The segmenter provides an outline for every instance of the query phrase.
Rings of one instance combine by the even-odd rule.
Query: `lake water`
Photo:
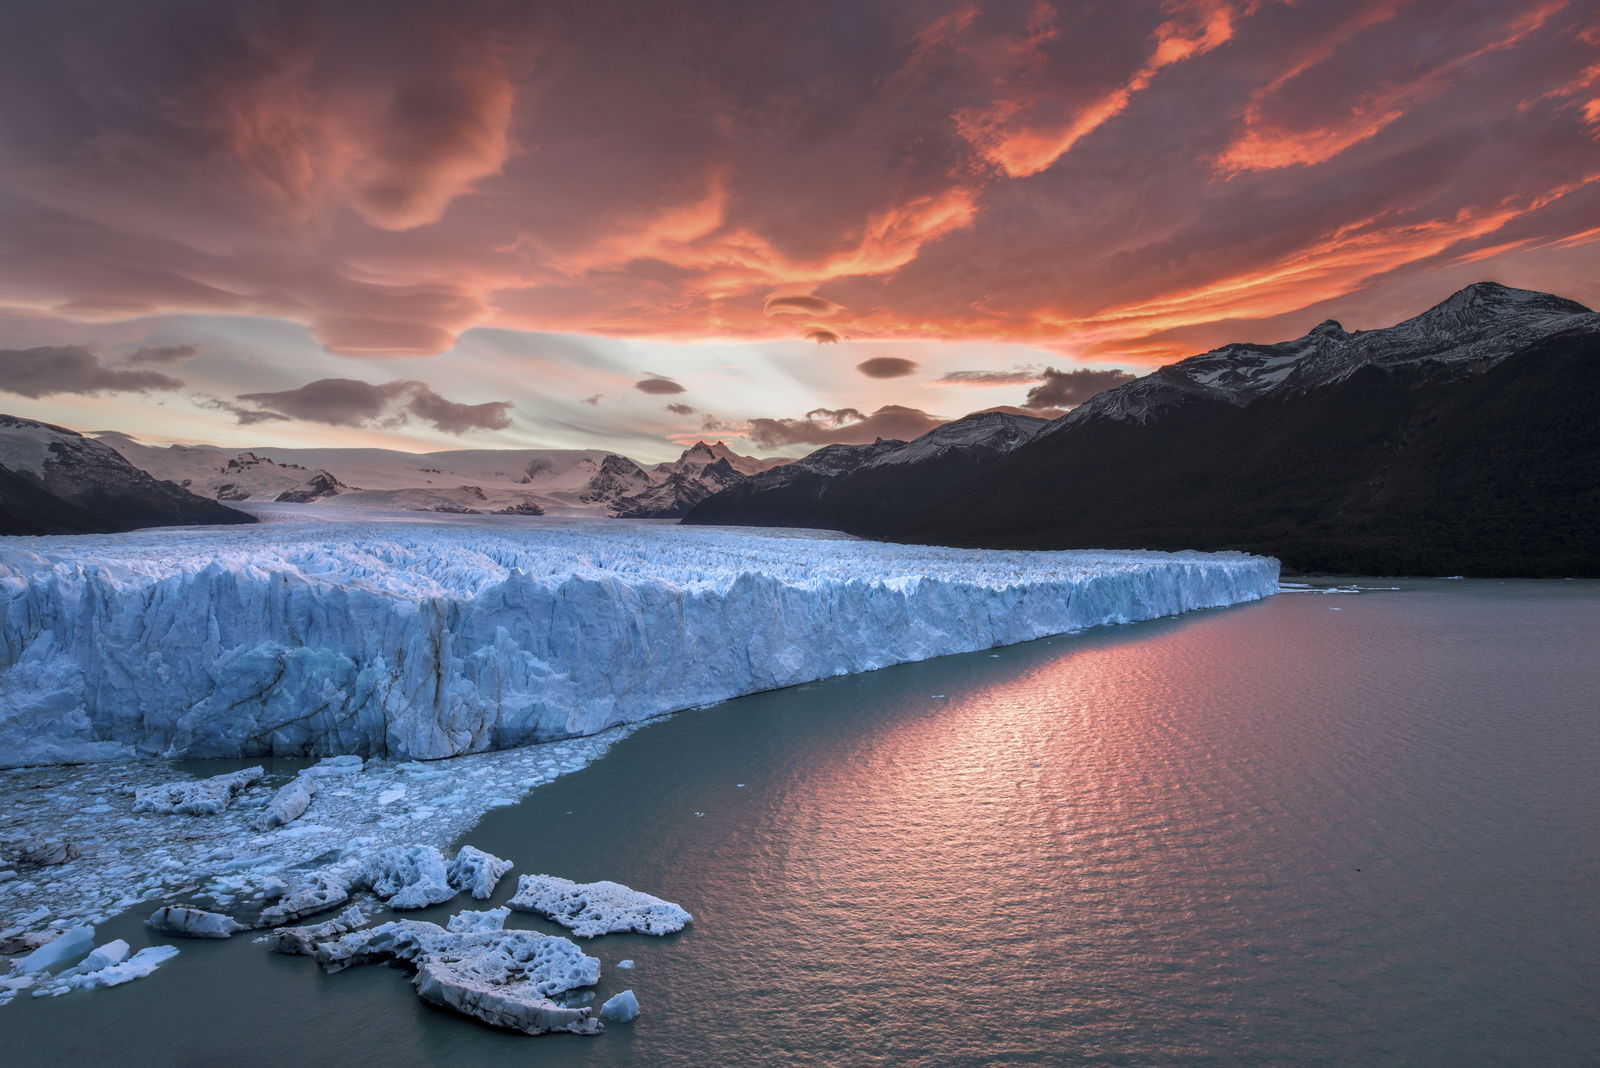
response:
[[[605,962],[599,998],[632,986],[644,1015],[599,1037],[503,1035],[420,1003],[400,970],[377,966],[323,976],[308,959],[273,956],[247,940],[191,942],[153,977],[119,988],[0,1007],[7,1063],[611,1065],[1595,1065],[1600,1050],[1600,583],[1402,581],[1398,592],[1307,595],[910,665],[732,701],[646,726],[596,764],[489,815],[465,840],[516,861],[519,870],[618,880],[686,905],[697,921],[679,937],[610,936],[583,944]],[[147,945],[133,916],[100,929]]]

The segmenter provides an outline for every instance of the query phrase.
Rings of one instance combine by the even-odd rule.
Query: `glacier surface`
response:
[[[579,735],[757,691],[1107,624],[1130,622],[1264,598],[1277,590],[1277,561],[1240,554],[1129,552],[1008,552],[893,545],[798,532],[496,517],[305,522],[280,506],[258,526],[170,529],[106,536],[0,538],[0,762],[10,766],[155,755],[174,757],[348,754],[433,759]]]

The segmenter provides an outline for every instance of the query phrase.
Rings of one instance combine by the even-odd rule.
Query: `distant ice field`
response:
[[[578,735],[752,692],[1111,623],[1125,623],[1259,599],[1277,590],[1278,562],[1240,554],[1128,552],[1007,552],[892,545],[815,532],[678,526],[660,523],[404,513],[310,520],[293,507],[274,506],[255,527],[153,529],[125,535],[0,539],[0,764],[19,765],[151,755],[174,757],[355,754],[426,760]]]

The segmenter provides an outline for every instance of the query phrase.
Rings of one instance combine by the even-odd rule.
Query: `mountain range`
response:
[[[90,437],[68,429],[12,416],[0,416],[0,534],[113,532],[147,526],[252,521],[251,515],[227,505],[275,503],[314,504],[321,511],[376,509],[478,514],[615,516],[629,518],[676,518],[710,495],[786,461],[742,456],[721,443],[696,442],[675,460],[646,467],[626,457],[600,450],[457,450],[420,454],[378,449],[257,449],[234,452],[207,445],[150,446],[122,433],[104,432]]]
[[[211,446],[149,446],[123,434],[102,433],[97,437],[140,468],[203,496],[226,502],[316,502],[329,509],[381,508],[402,510],[506,514],[614,515],[635,518],[677,518],[705,497],[741,479],[785,461],[740,456],[722,443],[698,442],[672,461],[645,467],[626,457],[601,450],[455,450],[418,454],[379,449],[328,448],[324,449],[262,448],[234,453]]]
[[[1007,548],[1238,549],[1278,556],[1292,571],[1378,574],[1600,575],[1600,317],[1579,303],[1486,281],[1467,287],[1420,315],[1388,328],[1353,332],[1327,320],[1295,340],[1274,344],[1235,343],[1183,360],[1092,398],[1051,423],[1008,436],[990,420],[969,416],[913,442],[854,447],[815,465],[824,450],[783,470],[759,474],[704,501],[684,522],[824,527],[897,541]]]

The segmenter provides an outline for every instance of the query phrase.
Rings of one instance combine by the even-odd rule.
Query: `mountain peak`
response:
[[[1494,281],[1480,281],[1463,288],[1419,316],[1418,320],[1470,321],[1497,318],[1507,314],[1582,314],[1591,311],[1582,304],[1544,292],[1513,288]]]
[[[1327,338],[1344,338],[1349,335],[1340,322],[1334,319],[1327,319],[1320,323],[1310,331],[1308,336]]]

